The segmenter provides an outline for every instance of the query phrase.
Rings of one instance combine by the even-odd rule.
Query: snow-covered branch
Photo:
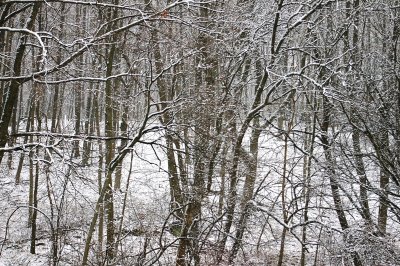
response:
[[[14,32],[28,34],[34,36],[37,40],[42,50],[41,61],[42,63],[45,62],[47,55],[47,50],[44,43],[38,32],[33,31],[28,29],[20,28],[2,27],[0,25],[0,32],[3,31]]]

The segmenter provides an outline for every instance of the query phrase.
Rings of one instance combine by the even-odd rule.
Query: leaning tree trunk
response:
[[[241,246],[242,242],[243,235],[246,228],[247,223],[250,213],[250,207],[249,202],[253,197],[254,189],[257,176],[259,139],[261,133],[260,120],[258,116],[253,119],[252,131],[250,139],[250,149],[249,154],[246,155],[244,159],[247,165],[247,172],[243,189],[242,197],[240,206],[241,214],[238,223],[238,228],[235,234],[234,244],[233,244],[231,252],[228,259],[229,263],[232,264]],[[246,60],[244,68],[244,72],[241,78],[242,82],[246,82],[249,74],[249,69],[251,64],[250,60]],[[262,71],[261,62],[257,60],[256,65],[256,69],[258,77],[262,77]],[[259,78],[257,82],[258,85],[261,81]],[[256,104],[260,104],[261,98],[258,103]]]
[[[171,209],[179,219],[182,219],[184,215],[182,209],[184,204],[184,200],[181,185],[181,181],[179,175],[174,148],[174,140],[171,132],[167,130],[166,135],[166,146],[167,164],[169,176],[169,180],[171,203]],[[160,111],[166,110],[169,101],[173,100],[172,97],[173,97],[172,92],[168,89],[168,85],[166,79],[161,76],[157,81],[158,91],[160,103]],[[154,43],[154,48],[155,66],[158,73],[162,73],[164,69],[163,63],[158,36],[156,31],[152,29],[152,40]],[[171,124],[173,119],[174,115],[171,111],[165,111],[160,118],[160,120],[163,126],[166,127]]]
[[[333,105],[331,104],[326,96],[321,96],[323,97],[322,101],[322,122],[320,126],[321,130],[321,134],[320,138],[322,143],[326,162],[326,171],[329,176],[330,185],[336,213],[342,230],[344,231],[349,228],[349,225],[345,213],[343,204],[340,195],[339,181],[338,181],[336,176],[336,172],[334,168],[334,160],[332,156],[332,146],[329,140],[328,134],[329,126],[330,128],[331,117],[333,109]],[[361,260],[358,254],[355,251],[352,255],[354,266],[361,266],[362,264]]]

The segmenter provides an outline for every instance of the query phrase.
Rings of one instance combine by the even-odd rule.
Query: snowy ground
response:
[[[30,230],[28,225],[29,161],[24,160],[21,185],[15,185],[14,180],[19,156],[14,154],[12,168],[8,167],[5,159],[0,174],[0,238],[1,248],[0,265],[48,265],[51,252],[51,225],[58,226],[60,235],[59,249],[61,260],[59,265],[78,265],[82,258],[82,253],[87,230],[93,213],[98,194],[98,157],[93,157],[91,166],[81,166],[78,161],[72,161],[54,156],[54,163],[46,170],[46,163],[39,163],[38,231],[36,242],[36,255],[29,254]],[[120,191],[115,191],[114,197],[117,228],[123,222],[120,237],[121,243],[120,250],[124,255],[117,265],[135,265],[138,261],[141,253],[145,250],[146,256],[140,261],[145,265],[169,265],[174,264],[177,242],[177,238],[167,231],[167,226],[175,220],[169,211],[169,189],[165,153],[162,147],[137,144],[133,153],[125,158],[122,171],[123,181]],[[254,201],[261,206],[259,211],[255,211],[250,219],[237,265],[276,265],[283,226],[283,216],[281,192],[282,188],[283,160],[283,140],[265,134],[261,139],[259,157],[258,182],[256,187],[260,187],[260,192]],[[312,168],[311,181],[312,186],[309,219],[312,223],[308,226],[307,247],[307,265],[344,265],[345,252],[341,235],[336,232],[340,228],[336,219],[329,188],[329,181],[320,165],[314,164]],[[287,224],[290,229],[286,236],[284,265],[299,265],[301,246],[300,241],[303,227],[297,225],[302,222],[304,199],[303,154],[289,145],[285,195],[285,209],[292,218]],[[204,265],[212,265],[215,251],[215,241],[222,224],[218,219],[217,209],[219,196],[212,194],[204,201],[204,252],[203,257]],[[365,239],[379,243],[376,237],[363,235],[363,240],[358,241],[357,237],[365,233],[358,233],[357,228],[362,228],[361,219],[348,200],[344,200],[344,204],[349,207],[348,212],[350,220],[355,229],[348,233],[349,238],[353,237],[357,248],[370,252],[371,247],[366,244]],[[346,190],[352,193],[357,190],[357,184],[344,183]],[[380,248],[390,250],[394,247],[387,240],[382,240]],[[392,231],[393,240],[398,238],[395,222],[389,221]],[[220,179],[215,179],[213,190],[220,190]],[[371,205],[376,211],[377,199],[371,195]],[[121,211],[126,195],[126,210],[122,220]],[[94,265],[102,265],[93,255],[90,259]],[[245,173],[241,173],[241,179],[238,185],[240,193]],[[322,158],[321,150],[316,149],[316,157]],[[369,175],[373,175],[375,170],[371,163]],[[96,231],[93,244],[98,240]]]

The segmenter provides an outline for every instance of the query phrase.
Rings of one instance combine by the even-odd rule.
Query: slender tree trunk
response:
[[[389,174],[383,165],[380,168],[380,187],[381,195],[379,195],[378,221],[378,228],[381,234],[385,235],[387,230],[388,210],[388,206]],[[389,142],[387,129],[383,128],[379,134],[380,136],[379,140],[380,150],[379,152],[383,155],[388,148]]]
[[[104,219],[104,205],[102,202],[99,206],[98,213],[99,219],[97,236],[98,246],[97,250],[98,250],[99,261],[103,261],[101,257],[103,253]],[[97,174],[99,193],[100,194],[103,189],[102,186],[103,182],[104,168],[104,157],[103,144],[100,139],[98,142],[98,169]],[[99,105],[99,98],[101,98],[102,93],[98,93],[99,89],[96,89],[93,97],[94,99],[93,108],[95,123],[96,135],[100,138],[101,134],[100,124],[101,116]]]
[[[231,264],[233,263],[238,251],[241,246],[243,236],[247,223],[250,213],[250,207],[248,203],[253,197],[254,190],[255,184],[257,178],[258,158],[258,145],[259,139],[261,132],[260,124],[260,120],[257,115],[253,120],[252,131],[250,139],[250,151],[248,155],[244,158],[247,163],[247,172],[243,189],[241,204],[240,203],[241,215],[238,222],[239,227],[236,232],[233,246],[231,252],[227,261]],[[244,72],[241,79],[243,83],[247,82],[248,74],[249,76],[250,61],[247,59],[244,68]],[[257,83],[258,85],[261,81],[262,71],[261,63],[257,60],[256,66],[256,70],[258,78]],[[259,104],[260,102],[256,103]]]
[[[287,173],[287,167],[288,163],[287,159],[288,155],[288,136],[290,133],[292,129],[292,125],[294,121],[294,107],[293,109],[293,113],[292,118],[289,122],[288,124],[287,131],[285,134],[284,139],[284,151],[282,181],[281,191],[282,209],[282,215],[283,221],[286,225],[289,222],[288,217],[288,212],[286,204],[286,181],[288,177],[286,171]],[[277,265],[280,266],[283,264],[284,254],[285,242],[287,230],[288,230],[287,227],[283,227],[281,235],[280,251],[279,252],[278,261]]]
[[[39,172],[39,161],[31,163],[35,165],[34,183],[33,186],[33,203],[32,208],[31,227],[30,251],[31,254],[36,254],[36,242],[37,226],[36,219],[37,221],[37,216],[38,210],[37,212],[38,204],[38,192]],[[37,149],[36,154],[38,151]],[[33,160],[33,158],[30,159]]]
[[[367,225],[371,226],[373,224],[370,211],[368,199],[368,189],[367,191],[368,184],[368,180],[366,174],[365,168],[362,157],[362,153],[360,145],[360,134],[359,130],[353,127],[352,138],[353,149],[355,154],[355,160],[356,172],[359,178],[360,188],[360,197],[361,209],[365,220]]]
[[[305,181],[304,180],[305,186],[305,193],[304,197],[305,199],[303,219],[304,219],[304,224],[307,224],[309,220],[309,216],[308,215],[312,189],[311,186],[311,167],[313,159],[315,139],[316,134],[317,108],[317,101],[314,96],[311,99],[306,101],[312,106],[313,116],[311,127],[306,126],[306,131],[307,133],[310,129],[312,133],[309,137],[306,134],[304,138],[305,140],[305,151],[309,153],[305,156],[304,161],[304,170],[303,174]],[[302,245],[300,263],[301,266],[306,266],[306,254],[307,232],[307,226],[305,225],[302,229]]]
[[[34,174],[34,164],[32,160],[35,151],[31,150],[29,152],[29,188],[28,203],[29,207],[28,222],[28,227],[32,227],[32,219],[34,200],[35,179]],[[29,127],[29,129],[34,129],[34,113],[36,101],[36,94],[34,90],[33,89],[31,100],[31,104],[29,110],[29,117],[27,123],[29,122],[29,126],[27,124],[27,128]],[[32,134],[29,138],[29,142],[33,142],[33,137]],[[21,170],[22,168],[23,159],[22,157],[20,161],[21,166]]]
[[[93,88],[90,88],[92,89],[88,92],[86,104],[85,118],[84,127],[84,131],[86,135],[91,135],[93,132],[93,124],[96,124],[92,121],[95,119],[95,115],[93,109]],[[82,165],[89,165],[89,161],[91,157],[92,153],[91,151],[92,147],[93,146],[91,141],[84,141],[83,143],[82,158]]]
[[[65,86],[64,84],[60,85],[61,84],[55,84],[53,88],[52,106],[51,117],[51,122],[50,131],[53,133],[57,132],[57,124],[58,126],[60,116],[59,115],[61,112],[60,108],[61,110],[62,105],[60,103],[60,98],[62,98],[60,94],[60,87]],[[62,38],[65,33],[64,34],[65,18],[65,4],[61,2],[60,11],[60,16],[61,14],[59,26],[60,30],[60,34],[59,38],[62,39]],[[62,60],[62,52],[60,48],[57,53],[56,59],[55,59],[57,64],[60,64]]]
[[[12,147],[15,141],[15,137],[12,137],[18,132],[17,117],[18,109],[18,105],[16,104],[14,104],[11,121],[11,136],[8,141],[8,146],[11,147]],[[12,168],[13,160],[13,154],[11,151],[8,155],[8,167],[11,171]]]
[[[113,187],[112,177],[114,169],[110,169],[110,164],[115,154],[115,140],[108,140],[105,144],[105,162],[106,166],[105,187],[104,201],[107,221],[106,226],[106,257],[107,265],[112,264],[116,256],[115,245],[115,235],[114,212]],[[105,136],[111,138],[115,135],[114,98],[115,93],[112,79],[107,79],[105,86],[105,91],[104,95],[105,101]],[[117,38],[115,35],[108,40],[112,43],[107,52],[107,62],[106,77],[110,77],[113,73],[115,60],[117,56],[116,52],[117,50],[116,44]],[[110,8],[107,12],[106,19],[111,20],[117,18],[118,10]],[[108,32],[116,27],[116,22],[109,24]],[[114,0],[114,4],[118,5],[118,0]]]
[[[125,104],[122,111],[121,120],[120,130],[121,134],[119,134],[123,137],[127,137],[128,123],[128,112],[129,112],[128,108]],[[122,170],[123,162],[121,162],[121,164],[117,167],[115,177],[115,182],[114,186],[115,190],[119,190],[121,187],[122,174]],[[119,151],[123,149],[126,145],[127,141],[123,139],[120,141],[120,145],[118,149]]]
[[[175,152],[173,146],[174,140],[172,134],[167,130],[166,134],[167,160],[168,169],[169,177],[170,193],[171,201],[171,208],[176,214],[179,219],[182,219],[184,215],[182,209],[184,202],[181,185],[178,169],[175,157]],[[162,111],[167,107],[168,101],[171,101],[173,96],[171,91],[168,88],[165,77],[161,77],[157,79],[158,92],[160,101],[160,107]],[[162,73],[164,67],[163,64],[163,59],[161,53],[159,40],[157,31],[153,30],[151,33],[153,44],[154,42],[154,48],[155,66],[158,73]],[[172,123],[173,114],[169,111],[163,113],[162,117],[160,119],[162,124],[166,127]]]
[[[38,202],[38,189],[39,183],[40,165],[39,160],[33,161],[33,158],[31,157],[32,162],[35,166],[35,174],[33,186],[33,201],[32,203],[33,207],[31,221],[31,238],[30,253],[35,255],[36,251],[36,244],[37,224]],[[33,88],[35,92],[35,109],[36,115],[37,131],[41,131],[41,115],[40,108],[41,110],[40,101],[42,100],[41,89],[38,84],[34,84]],[[39,148],[36,149],[33,155],[39,157]],[[40,139],[37,141],[40,142]]]
[[[28,100],[29,104],[28,109],[28,115],[26,121],[25,132],[29,132],[33,123],[34,118],[35,100],[35,90],[31,90]],[[24,153],[21,153],[20,156],[15,177],[15,182],[16,184],[20,184],[21,178],[21,174],[23,166],[25,155]],[[25,136],[23,142],[25,144],[26,144],[28,140],[28,136]]]
[[[332,147],[328,137],[328,130],[330,126],[332,112],[333,106],[329,101],[326,96],[322,96],[323,98],[323,114],[321,126],[321,131],[322,133],[320,137],[323,147],[325,157],[326,161],[326,166],[327,172],[329,176],[330,185],[333,199],[336,213],[342,230],[344,231],[349,228],[349,225],[346,217],[345,212],[342,201],[340,196],[340,192],[339,185],[334,168],[334,160],[332,156]],[[362,264],[361,260],[358,254],[355,251],[352,255],[353,259],[354,266],[361,266]]]
[[[322,134],[321,137],[321,141],[323,145],[324,153],[326,161],[326,166],[329,177],[333,200],[334,200],[335,210],[337,214],[338,219],[342,229],[343,230],[347,229],[349,226],[346,218],[342,201],[340,197],[340,193],[337,179],[336,178],[336,174],[334,168],[334,163],[331,148],[332,150],[331,144],[328,137],[328,131],[330,124],[331,117],[332,111],[333,106],[325,96],[323,96],[323,118],[321,126],[321,130]]]
[[[218,196],[218,216],[221,216],[223,213],[225,194],[225,187],[226,179],[225,181],[226,176],[227,160],[228,147],[229,145],[227,141],[225,139],[222,150],[221,155],[221,164],[219,174],[221,179],[220,182],[221,182],[220,189]]]
[[[75,122],[74,127],[75,131],[75,135],[79,135],[80,134],[81,114],[82,91],[82,87],[83,86],[79,85],[75,88],[74,101],[75,105],[74,106],[74,120]],[[78,140],[74,140],[73,149],[73,157],[75,158],[79,158],[80,154],[80,141]]]
[[[248,203],[253,197],[254,189],[257,176],[258,158],[258,143],[261,132],[258,118],[254,118],[253,127],[251,136],[250,141],[250,150],[248,166],[248,171],[243,188],[243,193],[241,202],[240,207],[241,211],[241,215],[238,224],[238,228],[235,235],[234,243],[232,247],[231,253],[229,257],[229,263],[232,264],[241,246],[244,233],[250,213],[250,206]]]
[[[83,88],[83,84],[81,83],[77,83],[74,87],[74,127],[75,135],[79,135],[81,132],[81,116]],[[80,154],[80,141],[81,140],[77,139],[73,141],[73,157],[75,158],[79,158]],[[83,57],[79,55],[76,65],[77,70],[76,71],[78,77],[84,71],[81,69],[83,65]],[[78,24],[80,24],[82,19],[82,7],[77,5],[76,10],[76,14],[75,19]],[[85,29],[84,25],[83,28]]]
[[[106,191],[104,200],[105,204],[107,220],[106,228],[107,232],[106,243],[106,255],[107,263],[112,263],[115,257],[115,253],[114,232],[115,231],[114,224],[114,208],[112,180],[112,172],[108,169],[106,171]],[[114,137],[113,105],[113,90],[112,85],[110,80],[106,81],[105,96],[105,133],[107,137]],[[105,146],[105,161],[107,168],[108,168],[115,153],[115,146],[113,140],[107,140]],[[109,53],[107,65],[107,76],[111,76],[113,67],[113,60],[116,48],[113,44]]]
[[[123,203],[121,212],[121,216],[120,223],[118,229],[115,245],[115,250],[118,250],[118,244],[121,240],[121,237],[124,220],[126,210],[127,206],[128,190],[129,190],[130,182],[132,175],[132,171],[134,159],[133,154],[132,152],[131,155],[128,175],[125,187]],[[140,260],[144,260],[146,255],[144,249],[144,253],[143,256],[140,256]]]
[[[60,89],[58,84],[54,88],[53,96],[52,101],[53,105],[52,106],[51,125],[51,132],[53,133],[57,132],[58,117],[59,109],[59,93]]]

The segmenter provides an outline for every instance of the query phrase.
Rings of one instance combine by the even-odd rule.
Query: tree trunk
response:
[[[289,222],[288,217],[288,212],[286,204],[286,181],[288,177],[286,174],[287,170],[288,160],[287,162],[288,152],[288,137],[291,132],[294,121],[295,109],[294,102],[293,100],[292,115],[291,119],[288,123],[284,138],[284,151],[282,181],[281,191],[282,209],[282,215],[283,221],[286,225]],[[277,265],[279,266],[283,265],[284,254],[285,242],[286,234],[288,230],[287,227],[283,227],[281,235],[281,241],[280,248]]]
[[[26,121],[25,132],[29,132],[32,127],[33,127],[35,104],[35,90],[31,90],[28,100],[29,104],[28,109],[28,115],[26,119]],[[15,182],[16,184],[20,184],[21,179],[21,175],[25,154],[21,152],[18,165],[15,177]],[[23,142],[25,144],[26,144],[28,140],[28,136],[25,136]]]
[[[380,187],[381,195],[379,195],[379,199],[378,220],[378,228],[381,234],[385,235],[387,230],[388,210],[388,202],[389,178],[389,174],[385,168],[385,166],[380,166]],[[389,147],[389,142],[387,129],[383,128],[379,134],[379,146],[380,151],[378,151],[382,156]]]
[[[178,169],[175,157],[175,152],[173,148],[174,139],[173,138],[172,133],[167,130],[165,140],[166,138],[167,156],[167,161],[169,177],[169,181],[171,202],[171,207],[172,211],[176,213],[176,216],[180,219],[182,219],[184,215],[182,209],[184,202],[181,185]],[[165,110],[168,105],[168,101],[173,100],[173,93],[168,89],[168,85],[165,78],[161,76],[157,81],[158,92],[160,103],[159,107],[160,111]],[[157,31],[153,30],[151,32],[152,41],[154,44],[154,50],[155,66],[157,73],[162,73],[164,69],[163,63],[163,59],[161,53],[159,40]],[[162,125],[166,127],[171,124],[174,114],[170,111],[166,111],[160,118]]]
[[[333,106],[329,101],[326,96],[322,96],[323,98],[323,108],[322,112],[323,112],[322,122],[320,126],[322,134],[320,136],[323,147],[325,157],[326,161],[326,171],[329,176],[330,185],[335,208],[336,213],[342,230],[344,231],[349,228],[349,225],[346,217],[345,212],[342,201],[340,195],[339,185],[334,168],[335,163],[332,154],[332,147],[328,137],[328,131],[330,124]],[[358,254],[355,251],[352,255],[353,259],[354,266],[361,266],[362,264],[361,260]]]
[[[128,136],[128,131],[127,133],[128,127],[128,114],[129,110],[127,105],[125,103],[124,105],[121,117],[120,134],[123,138]],[[115,190],[119,190],[121,188],[122,174],[122,170],[123,162],[121,162],[121,164],[117,167],[115,177],[115,182],[114,186]],[[126,146],[127,142],[127,140],[123,139],[120,141],[120,145],[118,149],[120,151]]]
[[[35,166],[35,175],[33,184],[30,185],[33,186],[32,216],[31,219],[31,238],[30,253],[35,254],[37,227],[38,200],[38,189],[40,168],[40,164],[39,160],[33,161],[33,157],[31,157],[32,162]],[[34,84],[33,89],[35,92],[35,100],[36,104],[35,105],[37,129],[39,132],[42,130],[41,125],[41,118],[40,107],[41,109],[40,102],[42,97],[39,85]],[[32,154],[39,158],[39,152],[40,152],[39,148],[35,148],[37,149]],[[40,142],[40,139],[37,140]]]
[[[309,219],[308,215],[312,189],[311,186],[311,166],[313,159],[315,139],[316,134],[317,108],[317,99],[312,96],[310,101],[306,94],[307,99],[307,103],[312,107],[313,115],[311,127],[307,125],[305,131],[309,133],[310,129],[312,133],[309,137],[306,133],[304,137],[305,141],[304,148],[308,154],[304,157],[304,171],[303,173],[305,186],[304,189],[305,190],[304,197],[304,211],[303,216],[304,224],[308,223]],[[302,229],[302,245],[300,263],[301,266],[306,266],[306,257],[307,229],[306,225]]]
[[[107,167],[106,174],[106,191],[104,199],[107,219],[106,229],[107,233],[106,240],[106,257],[107,263],[111,264],[115,258],[115,254],[114,231],[115,231],[114,224],[114,209],[112,179],[112,173],[109,168],[109,166],[114,156],[115,152],[114,147],[115,149],[114,140],[107,140],[105,146],[105,163]],[[106,137],[110,138],[114,136],[113,105],[113,90],[111,80],[106,81],[105,94],[105,131]],[[107,66],[107,76],[111,76],[113,67],[113,60],[116,48],[114,43],[111,48],[109,52]]]
[[[3,102],[0,108],[1,113],[0,116],[0,148],[4,148],[7,143],[8,139],[8,127],[10,123],[12,116],[13,110],[18,98],[20,87],[20,83],[17,79],[13,79],[10,84],[6,91],[5,97],[3,97]],[[24,54],[26,49],[26,35],[20,38],[18,46],[15,57],[13,68],[13,72],[14,76],[18,76],[21,74]],[[30,17],[27,21],[26,29],[33,30],[35,22],[41,6],[41,2],[37,2],[32,6],[32,11]],[[0,164],[4,155],[4,151],[0,151]]]
[[[332,149],[331,144],[328,137],[328,131],[330,124],[331,115],[333,106],[326,97],[327,96],[323,96],[323,118],[321,126],[321,140],[323,147],[325,157],[326,161],[326,166],[327,172],[330,182],[331,190],[337,216],[342,229],[343,231],[349,227],[345,214],[343,205],[340,197],[340,193],[337,179],[336,178],[336,174],[334,168],[334,161],[332,155]]]
[[[97,236],[98,246],[97,250],[98,250],[99,261],[102,261],[103,248],[104,232],[104,205],[102,202],[99,206],[98,213],[99,219]],[[100,139],[98,142],[98,172],[97,170],[98,191],[99,195],[103,189],[102,186],[103,182],[104,168],[104,157],[103,144]],[[95,121],[95,128],[97,136],[100,137],[101,133],[100,125],[101,115],[99,105],[99,100],[102,94],[100,93],[98,87],[94,92],[93,99],[94,103],[93,104],[93,114]]]
[[[373,224],[370,211],[368,200],[368,189],[367,191],[368,184],[368,180],[366,174],[365,168],[362,157],[362,153],[360,145],[360,134],[359,130],[353,127],[352,132],[352,140],[353,148],[355,155],[355,162],[356,172],[359,178],[360,188],[360,197],[361,209],[365,220],[367,225],[371,226]]]
[[[114,212],[113,187],[112,177],[114,169],[111,169],[110,165],[115,153],[115,141],[110,139],[105,144],[105,155],[106,173],[104,187],[105,191],[104,200],[107,221],[106,226],[106,257],[107,265],[113,264],[116,255],[115,244],[115,235]],[[115,112],[114,99],[115,94],[113,84],[113,80],[107,79],[105,86],[104,99],[105,97],[105,133],[106,137],[111,138],[115,136],[115,125],[114,116]],[[117,48],[116,44],[117,36],[114,36],[108,39],[112,43],[107,52],[107,62],[106,77],[110,77],[113,73],[114,63],[117,56],[116,52]],[[107,11],[106,18],[109,21],[117,18],[118,14],[117,8],[116,10],[111,8]],[[109,24],[108,31],[112,30],[118,25],[114,22]],[[114,4],[118,5],[118,0],[114,0]]]
[[[82,89],[81,85],[79,85],[75,88],[74,101],[75,105],[74,106],[74,119],[75,123],[74,124],[75,135],[79,135],[80,134],[81,114],[81,106],[82,98],[81,93],[82,95]],[[75,158],[79,158],[80,154],[80,142],[77,138],[77,140],[74,140],[73,149],[73,157]]]
[[[229,263],[232,264],[241,246],[244,232],[247,224],[247,221],[250,215],[250,206],[248,203],[253,197],[254,189],[257,176],[258,158],[258,142],[261,132],[258,118],[256,118],[253,123],[253,127],[251,136],[250,141],[250,150],[248,166],[248,170],[243,188],[243,193],[241,203],[241,214],[240,218],[238,222],[238,228],[235,235],[234,243],[232,247],[231,253],[229,257]]]
[[[95,114],[93,110],[93,89],[91,84],[91,89],[88,93],[87,97],[86,106],[85,116],[84,129],[85,135],[91,135],[93,132],[93,127],[95,118]],[[89,165],[89,161],[91,158],[92,153],[91,150],[93,146],[91,141],[86,141],[85,139],[83,143],[82,158],[82,165]]]
[[[206,177],[211,187],[211,178],[213,174],[213,163],[208,162],[208,179],[207,176],[207,159],[214,160],[219,150],[218,143],[215,148],[213,158],[208,158],[207,153],[210,141],[210,133],[212,114],[213,107],[210,98],[214,91],[217,63],[211,55],[211,42],[206,33],[201,32],[198,37],[196,44],[202,52],[198,60],[203,60],[209,67],[202,73],[198,70],[196,77],[196,85],[200,91],[193,96],[197,98],[198,105],[197,114],[194,118],[195,119],[194,126],[194,147],[193,162],[194,166],[193,179],[193,184],[191,194],[188,199],[189,202],[187,206],[182,229],[178,249],[176,263],[177,266],[183,266],[191,263],[186,260],[187,256],[187,251],[191,248],[191,256],[194,260],[194,265],[200,265],[200,244],[199,233],[201,225],[202,201],[206,194]],[[204,2],[199,8],[199,15],[202,19],[205,28],[210,28],[210,19],[209,15],[212,5]],[[207,103],[208,105],[207,110],[205,107]]]
[[[36,242],[37,226],[36,219],[37,221],[38,195],[38,191],[39,171],[39,161],[31,163],[35,165],[35,172],[34,183],[32,184],[33,188],[33,205],[31,206],[32,210],[32,214],[30,223],[31,225],[31,230],[30,249],[30,253],[32,254],[36,254]],[[36,153],[38,153],[38,150],[36,150]],[[33,158],[30,159],[33,160]]]
[[[247,165],[247,172],[244,185],[243,190],[242,198],[240,206],[241,211],[241,215],[238,222],[238,228],[235,237],[231,252],[228,259],[229,263],[232,264],[242,243],[243,236],[247,223],[250,213],[250,207],[248,203],[253,197],[255,184],[257,177],[258,159],[259,139],[261,132],[260,124],[260,120],[257,115],[253,120],[252,131],[250,139],[250,151],[248,155],[244,159]],[[249,76],[250,60],[245,60],[247,61],[244,68],[244,73],[242,77],[242,82],[247,82],[248,74]],[[256,67],[257,74],[260,78],[262,75],[262,70],[261,63],[257,60]],[[262,81],[258,78],[257,84]],[[256,103],[260,105],[260,102]]]
[[[16,140],[15,137],[12,137],[17,133],[18,133],[17,117],[18,109],[18,105],[16,104],[14,104],[11,121],[11,136],[8,141],[8,146],[11,147],[13,146]],[[13,154],[11,151],[8,155],[8,167],[11,171],[12,168],[13,160]]]

